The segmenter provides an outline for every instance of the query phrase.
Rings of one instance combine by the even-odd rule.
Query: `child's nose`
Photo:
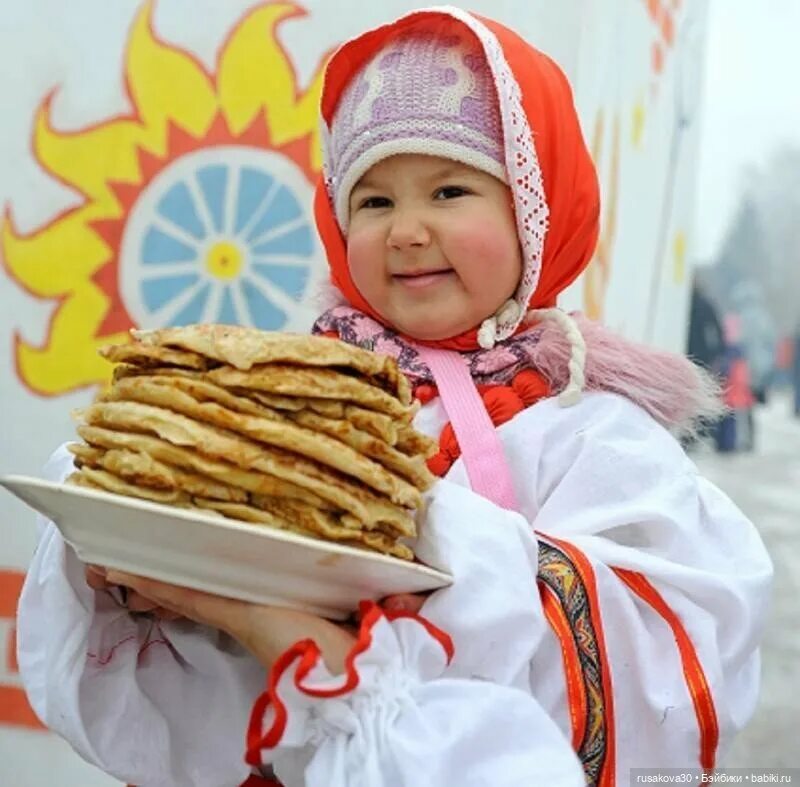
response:
[[[399,250],[416,247],[426,247],[430,242],[430,234],[423,217],[415,210],[395,210],[387,239],[387,245],[391,248]]]

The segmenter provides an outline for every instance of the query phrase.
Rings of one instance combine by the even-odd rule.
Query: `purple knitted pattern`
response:
[[[402,140],[426,140],[435,139],[451,143],[452,145],[470,149],[481,153],[496,160],[497,145],[486,139],[477,140],[468,136],[463,129],[456,126],[450,127],[443,126],[440,121],[436,121],[432,124],[429,118],[410,118],[410,126],[402,135]],[[368,138],[359,140],[360,144],[351,146],[341,163],[340,170],[345,172],[351,169],[359,158],[370,148],[382,143],[400,139],[397,128],[383,126],[371,131]]]
[[[494,161],[504,170],[503,134],[496,90],[488,63],[479,42],[465,30],[441,23],[432,29],[429,22],[427,27],[408,30],[393,39],[357,72],[342,94],[331,125],[326,176],[332,181],[335,196],[349,173],[370,150],[380,143],[411,140],[445,142],[455,158],[463,161],[460,151],[479,154]],[[436,155],[444,155],[440,144],[431,151]]]

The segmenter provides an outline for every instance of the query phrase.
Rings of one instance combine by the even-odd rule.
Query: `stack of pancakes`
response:
[[[415,409],[408,384],[393,359],[329,338],[265,332],[235,326],[197,325],[154,331],[135,331],[133,343],[106,347],[101,354],[116,365],[111,386],[91,406],[77,413],[79,435],[86,442],[70,445],[79,469],[68,479],[72,483],[177,506],[215,512],[223,516],[361,547],[408,560],[415,556],[404,540],[416,536],[416,514],[422,503],[421,493],[434,482],[425,460],[435,449],[435,443],[411,427]]]

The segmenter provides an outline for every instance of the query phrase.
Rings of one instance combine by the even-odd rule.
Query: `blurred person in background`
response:
[[[730,313],[723,318],[723,329],[725,348],[720,370],[725,382],[724,397],[728,412],[717,424],[715,435],[716,448],[719,452],[752,451],[755,445],[755,427],[753,413],[753,408],[757,400],[753,392],[751,371],[743,334],[742,319],[738,314]]]
[[[714,374],[719,373],[725,349],[725,341],[722,327],[715,307],[699,283],[694,283],[692,290],[687,354],[695,361],[703,366]]]
[[[714,305],[700,282],[695,279],[692,287],[687,348],[687,356],[719,378],[722,374],[726,348],[723,328]],[[718,424],[709,424],[697,436],[684,437],[683,446],[687,451],[695,446],[699,438],[716,432]]]

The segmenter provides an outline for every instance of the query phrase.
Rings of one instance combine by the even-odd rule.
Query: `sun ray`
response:
[[[159,154],[165,153],[168,124],[178,122],[183,130],[195,136],[202,136],[214,120],[218,109],[218,105],[212,81],[194,58],[174,47],[164,45],[157,38],[153,29],[153,0],[148,0],[137,15],[132,27],[127,62],[128,86],[147,133],[146,146]]]
[[[2,226],[2,256],[6,267],[13,277],[32,293],[40,297],[51,298],[62,296],[74,290],[76,282],[90,278],[103,264],[109,256],[108,250],[102,240],[86,227],[88,210],[74,212],[33,235],[23,236],[16,231],[12,216],[8,215]]]
[[[293,109],[296,103],[295,80],[286,55],[276,37],[276,28],[283,21],[302,14],[302,10],[291,3],[273,3],[256,8],[240,25],[219,60],[218,85],[223,113],[233,133],[241,133],[268,104],[278,113]]]
[[[79,190],[81,194],[93,200],[100,211],[113,215],[117,214],[119,207],[118,202],[109,185],[111,181],[128,182],[137,181],[140,177],[137,147],[142,137],[141,127],[131,120],[116,120],[78,132],[67,132],[54,129],[52,122],[52,95],[43,102],[36,116],[34,131],[34,142],[39,160],[45,169],[63,182]]]
[[[279,145],[297,137],[298,129],[308,129],[312,166],[317,171],[321,166],[321,158],[318,122],[318,109],[324,75],[322,62],[316,71],[307,90],[298,94],[297,77],[291,66],[291,61],[279,42],[276,32],[277,27],[286,20],[304,14],[303,10],[291,3],[273,3],[258,8],[245,19],[220,58],[218,83],[222,110],[231,129],[236,133],[244,130],[264,110],[274,144]]]
[[[320,171],[322,167],[322,145],[320,125],[318,121],[319,104],[324,80],[324,62],[320,67],[308,89],[297,103],[293,121],[304,127],[307,122],[311,124],[311,149],[310,164],[314,171]]]
[[[54,316],[50,333],[50,341],[42,347],[37,347],[17,337],[17,360],[20,374],[32,390],[43,395],[59,394],[66,390],[88,386],[107,380],[110,373],[110,366],[98,353],[99,348],[110,343],[120,343],[130,339],[126,333],[106,336],[99,340],[92,338],[108,307],[108,297],[90,282],[78,285]],[[81,352],[75,352],[77,347],[83,348]]]

